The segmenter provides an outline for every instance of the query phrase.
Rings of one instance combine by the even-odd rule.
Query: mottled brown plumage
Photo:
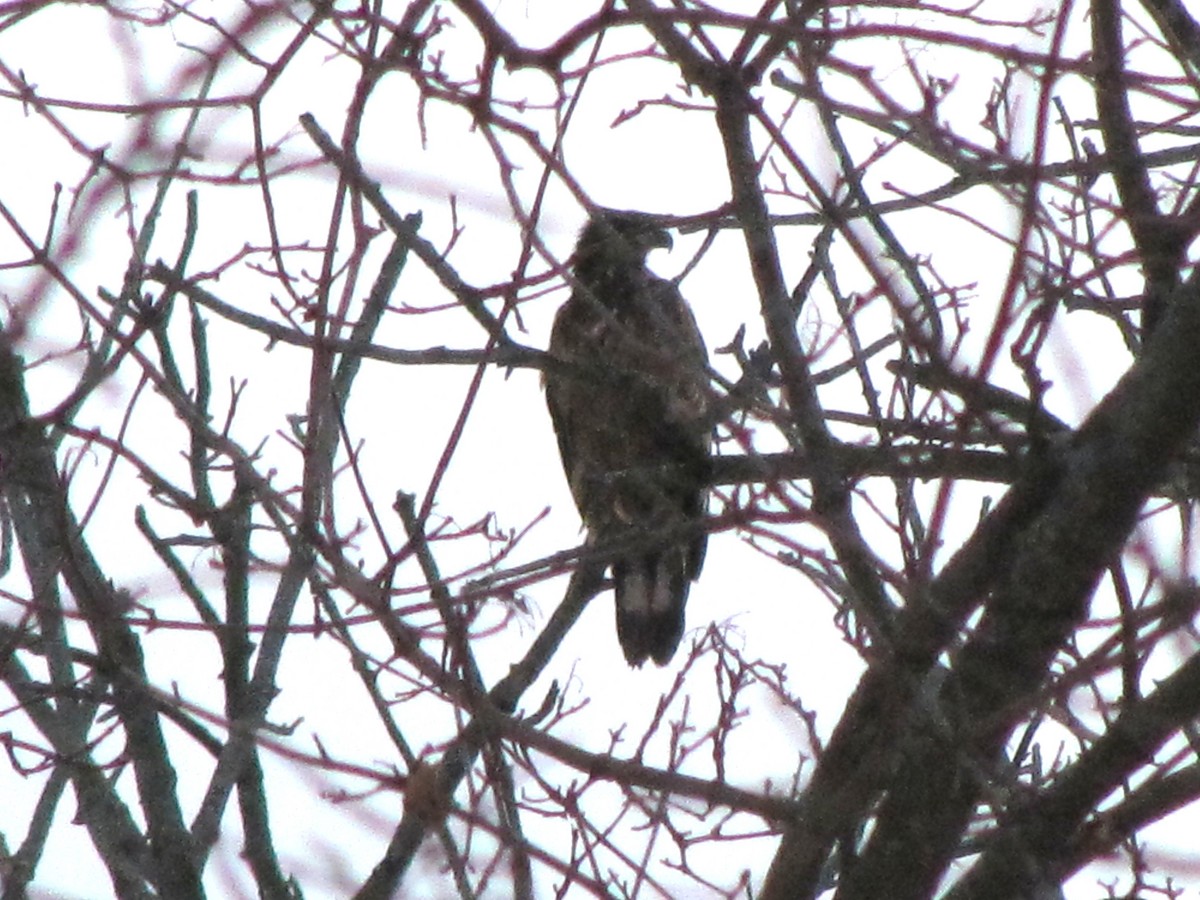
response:
[[[644,264],[649,249],[671,246],[667,232],[641,213],[602,211],[584,228],[572,261],[575,289],[556,317],[549,352],[568,366],[546,373],[547,400],[571,490],[596,551],[611,556],[619,640],[629,664],[639,666],[649,657],[662,666],[673,656],[684,630],[684,609],[691,581],[699,575],[707,539],[701,528],[706,502],[705,480],[711,431],[706,351],[695,320],[675,285],[650,273]]]

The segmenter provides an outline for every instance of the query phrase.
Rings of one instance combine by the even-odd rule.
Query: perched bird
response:
[[[589,533],[589,545],[612,562],[618,638],[628,663],[637,668],[649,657],[661,666],[671,659],[683,634],[685,605],[691,581],[698,577],[707,545],[702,526],[707,496],[705,485],[712,427],[706,349],[693,316],[675,284],[655,276],[645,266],[650,249],[672,246],[669,235],[652,217],[636,212],[600,210],[583,229],[572,259],[573,293],[556,316],[548,351],[562,364],[545,373],[546,396],[571,492]]]

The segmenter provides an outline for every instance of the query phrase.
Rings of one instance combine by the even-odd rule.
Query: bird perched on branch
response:
[[[545,389],[567,479],[595,552],[610,560],[615,591],[618,638],[629,665],[638,667],[649,657],[662,666],[674,655],[684,629],[684,609],[691,581],[699,576],[707,540],[702,527],[707,495],[705,487],[712,424],[705,347],[693,316],[675,284],[655,276],[645,266],[650,249],[672,246],[669,235],[652,217],[634,212],[600,210],[583,229],[572,259],[574,290],[556,316],[548,351],[565,365],[546,371]]]

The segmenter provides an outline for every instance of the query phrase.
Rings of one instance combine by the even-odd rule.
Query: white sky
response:
[[[567,165],[590,198],[599,204],[681,215],[714,209],[729,196],[721,148],[707,117],[659,106],[615,128],[610,124],[637,99],[685,98],[672,68],[648,63],[601,68],[591,78],[564,149]],[[366,119],[362,161],[400,212],[424,211],[423,235],[443,247],[451,234],[446,197],[455,196],[465,229],[449,258],[470,283],[486,286],[511,276],[520,240],[497,179],[494,156],[461,111],[428,105],[424,142],[412,123],[413,90],[405,75],[392,74],[379,86]],[[536,373],[490,370],[438,499],[436,512],[464,525],[494,510],[499,528],[520,530],[550,508],[508,563],[527,562],[579,542],[578,519],[563,480]],[[830,606],[799,573],[768,563],[738,535],[714,534],[704,575],[688,602],[689,628],[731,620],[743,634],[748,655],[785,664],[791,683],[827,738],[862,665],[832,627]],[[0,33],[0,61],[46,96],[100,102],[146,99],[172,90],[180,66],[195,60],[181,45],[210,43],[211,32],[118,25],[87,6],[68,6]],[[423,494],[464,396],[471,369],[400,368],[367,361],[348,413],[366,482],[379,509],[386,512],[397,489]],[[592,605],[522,706],[536,709],[552,680],[589,706],[558,734],[600,751],[617,727],[639,736],[687,649],[666,669],[627,670],[615,639],[609,594]],[[294,867],[310,898],[340,896],[335,867],[345,865],[344,884],[360,883],[381,850],[400,806],[395,794],[335,805],[289,767],[279,766],[272,810],[286,866]],[[398,762],[335,643],[296,637],[286,653],[271,721],[300,722],[289,744],[310,752],[316,735],[332,757],[385,770]],[[297,472],[298,455],[278,436],[304,407],[308,373],[305,356],[209,318],[219,371],[212,381],[221,405],[228,401],[230,380],[249,379],[233,431],[248,448],[268,437],[265,454],[283,484]],[[8,99],[0,105],[0,171],[8,172],[2,198],[32,233],[42,234],[54,182],[65,185],[62,216],[89,164],[39,119]],[[336,137],[357,73],[314,43],[291,65],[263,108],[268,141],[292,135],[279,160],[316,154],[296,122],[307,111]],[[120,471],[92,520],[93,539],[114,579],[166,619],[188,617],[171,580],[132,538],[131,501],[146,490]],[[750,347],[763,335],[744,253],[733,233],[723,236],[683,283],[712,351],[746,325]],[[1068,421],[1078,421],[1129,362],[1111,327],[1077,316],[1054,337],[1059,379],[1048,405]],[[914,212],[903,217],[913,253],[932,254],[941,274],[958,284],[976,283],[976,349],[1009,259],[998,243],[968,228],[947,235],[944,218]],[[759,691],[730,750],[741,766],[731,779],[750,787],[788,784],[805,743],[798,719]],[[92,181],[79,208],[95,201],[94,218],[70,224],[80,248],[66,262],[76,282],[118,289],[129,247],[118,196],[99,197]],[[244,189],[201,192],[200,241],[189,268],[210,269],[246,244],[265,245],[260,193]],[[188,632],[159,631],[148,638],[148,658],[159,685],[217,712],[218,658]],[[119,114],[63,110],[59,114],[88,146],[133,167],[157,164],[180,132],[183,115],[163,116],[154,149],[130,150],[136,122]],[[321,242],[329,215],[332,172],[325,165],[289,178],[274,195],[283,242]],[[63,819],[45,855],[38,885],[53,895],[98,897],[108,878],[76,843],[80,830]],[[479,329],[465,314],[388,317],[376,341],[394,347],[479,346]],[[479,646],[485,679],[492,684],[522,652],[562,594],[564,578],[528,590],[531,614],[513,633]],[[547,43],[578,16],[582,4],[506,0],[494,10],[523,44]],[[197,167],[221,171],[249,145],[249,115],[222,112],[204,117]],[[689,861],[726,880],[742,867],[761,879],[776,845],[773,839],[712,845]],[[132,419],[133,433],[164,435],[141,448],[182,480],[181,428],[149,397]],[[29,353],[62,348],[78,338],[78,321],[68,300],[48,291],[33,323]],[[554,186],[539,230],[546,247],[565,260],[585,213],[565,189]],[[209,289],[261,315],[274,317],[264,279],[235,268]],[[544,348],[553,311],[566,296],[562,288],[521,308],[524,344]],[[165,207],[150,258],[175,259],[183,227],[183,191],[175,189]],[[41,366],[31,375],[36,412],[51,408],[73,384],[73,366]],[[191,812],[207,777],[207,759],[188,742],[179,742],[185,811]],[[414,260],[392,302],[424,306],[447,300]],[[110,428],[128,401],[133,382],[118,376],[87,412],[91,420]],[[951,59],[930,63],[959,84],[966,122],[987,90]],[[941,182],[947,173],[899,162],[884,169],[912,194]],[[1012,211],[987,192],[975,191],[972,210],[1003,234],[1016,229]],[[658,273],[679,273],[700,245],[701,235],[679,235],[673,250],[650,258]],[[502,91],[549,101],[553,85],[542,74],[524,71],[504,77]],[[781,231],[790,280],[807,266],[812,229]],[[0,768],[0,793],[13,808],[30,809],[37,786]],[[711,678],[697,678],[688,691],[694,721],[709,722],[718,700]],[[96,487],[107,460],[86,459],[73,485],[77,497]],[[199,583],[219,591],[220,575],[208,553],[196,552],[190,560]],[[217,80],[216,96],[248,87],[260,74],[245,66]],[[542,172],[514,143],[526,202]],[[562,823],[529,819],[532,842],[563,840]],[[834,325],[828,310],[810,313],[803,329],[814,343]],[[232,896],[248,887],[240,872],[225,887],[214,864],[211,896]],[[962,491],[963,522],[998,488]],[[646,36],[607,39],[605,54],[645,47]],[[292,35],[284,31],[263,38],[255,50],[270,58]],[[9,232],[0,228],[0,262],[24,256]],[[0,291],[19,297],[30,285],[0,270]],[[460,27],[440,41],[458,52],[473,39]],[[349,842],[338,840],[358,821],[376,832]],[[438,547],[444,571],[454,571],[457,547]],[[224,839],[237,850],[237,816],[230,811]],[[142,187],[135,201],[136,221],[145,215],[150,194]],[[522,121],[548,130],[550,115],[528,112]],[[832,177],[818,144],[807,162]],[[364,790],[366,782],[339,779],[326,789]],[[379,549],[363,542],[368,571],[379,565]],[[11,844],[23,837],[22,828],[0,818]],[[475,56],[447,54],[447,66],[471,66]],[[347,494],[343,526],[362,513]],[[429,703],[419,711],[437,723],[447,712]],[[263,610],[275,584],[259,578]],[[729,358],[713,356],[714,367],[732,376]],[[386,523],[395,544],[403,532],[394,518]],[[445,729],[431,728],[430,741],[444,740]],[[324,895],[317,872],[334,882]],[[1077,896],[1095,894],[1091,880]]]

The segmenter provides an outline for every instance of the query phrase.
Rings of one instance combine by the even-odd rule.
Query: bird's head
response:
[[[654,216],[642,212],[598,209],[581,233],[576,252],[576,264],[589,260],[604,260],[607,264],[618,263],[625,265],[642,266],[648,253],[655,248],[671,248],[672,240],[669,233]]]

